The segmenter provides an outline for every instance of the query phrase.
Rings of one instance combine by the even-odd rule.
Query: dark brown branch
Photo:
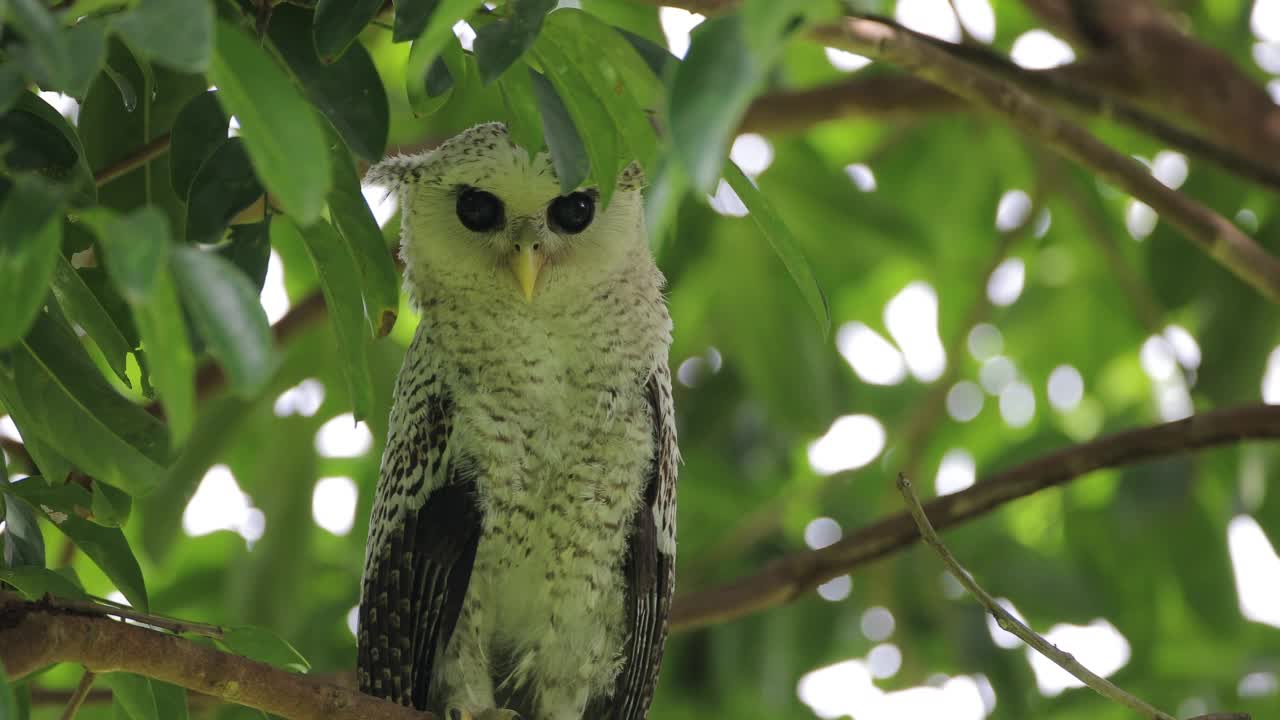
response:
[[[879,21],[862,18],[848,18],[841,24],[846,47],[892,63],[917,76],[937,84],[1004,119],[1055,152],[1082,165],[1120,189],[1145,202],[1209,255],[1273,302],[1280,301],[1280,262],[1231,223],[1204,205],[1160,183],[1142,164],[1113,150],[1081,128],[1063,118],[1025,92],[911,33]]]
[[[1217,410],[1174,422],[1121,432],[1057,451],[988,477],[965,490],[931,500],[924,506],[935,526],[942,531],[992,511],[1016,499],[1063,484],[1095,470],[1135,463],[1154,458],[1252,439],[1280,438],[1280,406],[1256,405]],[[920,539],[910,515],[901,512],[864,527],[831,546],[818,550],[797,552],[783,556],[757,572],[722,585],[682,595],[676,599],[671,625],[674,631],[683,631],[738,618],[794,601],[825,582],[905,548]]]
[[[1162,8],[1150,0],[1081,3],[1064,0],[1024,0],[1024,4],[1048,23],[1056,31],[1097,56],[1114,58],[1113,82],[1120,82],[1123,94],[1188,118],[1220,143],[1270,168],[1280,168],[1280,110],[1264,87],[1241,69],[1224,53],[1185,33]]]
[[[432,720],[433,716],[305,675],[291,673],[247,658],[225,653],[173,635],[98,616],[89,616],[53,609],[41,603],[27,601],[12,593],[0,593],[0,657],[10,678],[18,679],[49,665],[62,662],[78,662],[95,672],[127,671],[174,684],[232,703],[243,705],[286,718],[340,720],[366,720],[374,717],[387,720]]]

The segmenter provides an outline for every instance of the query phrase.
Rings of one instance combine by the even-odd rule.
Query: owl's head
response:
[[[546,152],[530,158],[525,149],[515,144],[502,123],[489,123],[470,128],[427,153],[390,158],[370,168],[364,182],[389,188],[399,199],[402,216],[402,249],[409,289],[420,298],[425,283],[493,290],[530,303],[575,296],[580,288],[600,281],[640,255],[648,259],[640,191],[643,181],[639,169],[634,164],[622,173],[607,209],[600,204],[598,191],[592,187],[562,195],[552,163]]]

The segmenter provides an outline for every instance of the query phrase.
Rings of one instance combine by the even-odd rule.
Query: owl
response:
[[[371,168],[365,182],[390,188],[400,199],[405,287],[421,318],[399,373],[368,536],[358,626],[358,671],[362,691],[454,719],[636,720],[647,716],[662,655],[674,582],[677,449],[668,358],[672,326],[662,295],[663,279],[647,249],[639,168],[624,171],[606,208],[595,187],[563,194],[548,155],[526,153],[499,123],[469,129],[426,154],[391,158]]]

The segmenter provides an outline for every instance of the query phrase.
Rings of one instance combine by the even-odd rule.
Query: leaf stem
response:
[[[88,695],[96,678],[96,673],[90,670],[86,669],[82,676],[78,685],[69,699],[60,716],[60,720],[73,720],[79,709]]]

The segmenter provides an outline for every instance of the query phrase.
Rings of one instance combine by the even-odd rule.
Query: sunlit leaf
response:
[[[508,130],[513,140],[531,155],[535,155],[547,145],[543,133],[543,122],[539,112],[539,104],[532,85],[531,70],[522,64],[517,64],[498,79],[498,86],[509,117]]]
[[[68,318],[84,329],[99,347],[107,363],[124,384],[130,385],[126,367],[126,357],[131,349],[131,345],[97,296],[89,287],[67,259],[59,253],[51,282],[51,289]]]
[[[464,18],[480,5],[479,0],[395,0],[395,16],[393,26],[393,41],[400,42],[415,39],[425,44],[424,52],[431,57],[435,56],[444,45],[455,23]]]
[[[240,124],[240,133],[256,171],[284,208],[305,224],[320,218],[330,179],[329,164],[319,119],[285,72],[254,40],[232,24],[221,20],[217,26],[216,45],[208,76],[220,91],[216,95],[228,114],[235,116]]]
[[[446,43],[440,54],[433,57],[426,54],[424,45],[418,42],[413,43],[405,69],[405,91],[411,107],[416,115],[423,116],[431,114],[442,108],[452,95],[455,88],[465,81],[466,66],[461,45],[456,41]]]

